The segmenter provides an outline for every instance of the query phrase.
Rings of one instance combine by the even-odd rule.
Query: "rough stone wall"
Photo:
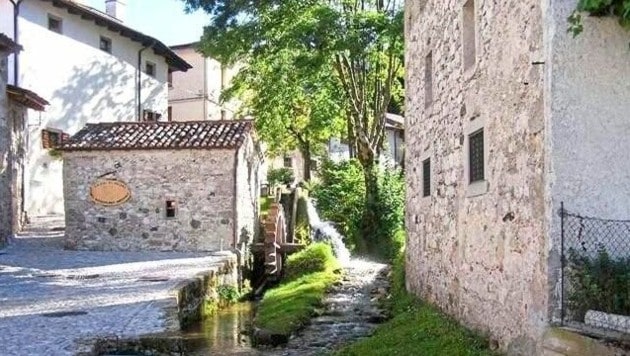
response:
[[[540,0],[475,1],[476,63],[469,70],[463,69],[463,0],[410,1],[406,2],[406,69],[407,99],[406,104],[407,238],[407,288],[434,303],[469,326],[488,334],[512,354],[537,354],[535,349],[548,321],[547,245],[544,221],[545,206],[544,183],[544,142],[543,67],[537,63],[544,61],[542,10]],[[468,184],[468,136],[478,128],[484,128],[485,181]],[[425,61],[431,52],[433,103],[425,106]],[[431,157],[431,196],[422,197],[422,160]]]
[[[7,72],[7,53],[0,51],[0,201],[3,202],[0,206],[0,248],[6,243],[7,237],[11,234],[12,216],[11,205],[6,203],[11,201],[11,189],[12,173],[9,164],[10,142],[10,131],[8,126],[9,122],[8,113],[8,99],[6,94]]]
[[[239,249],[247,251],[245,247],[255,240],[258,234],[258,198],[260,193],[259,186],[259,161],[258,154],[251,138],[248,138],[238,151],[236,171],[236,190],[237,234],[236,239]]]
[[[157,250],[180,251],[215,251],[231,249],[234,240],[235,220],[234,150],[183,150],[170,150],[64,152],[64,186],[66,217],[66,247],[73,249],[102,250]],[[89,197],[89,188],[99,177],[109,172],[113,172],[104,178],[117,178],[126,183],[131,192],[131,200],[119,206],[109,207],[94,204]],[[175,200],[177,205],[176,217],[167,219],[165,209],[167,200]]]
[[[25,169],[26,146],[27,142],[26,131],[26,126],[27,108],[17,102],[9,100],[8,115],[10,135],[10,161],[12,173],[11,182],[12,191],[11,196],[12,225],[13,233],[22,230],[24,214],[24,203],[23,192]]]

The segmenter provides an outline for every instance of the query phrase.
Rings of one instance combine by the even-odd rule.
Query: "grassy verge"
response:
[[[266,292],[262,300],[258,306],[254,323],[256,327],[262,329],[271,334],[288,336],[305,326],[313,315],[315,309],[319,307],[328,289],[340,278],[339,265],[333,254],[331,247],[323,242],[311,245],[304,250],[289,257],[287,262],[285,281],[277,287]]]
[[[335,354],[339,356],[379,356],[398,355],[441,356],[445,355],[454,356],[482,356],[495,354],[487,348],[488,342],[463,327],[454,320],[440,312],[437,308],[420,301],[406,291],[405,286],[404,261],[404,253],[400,252],[392,264],[391,296],[386,306],[391,312],[394,317],[379,327],[373,336],[347,346]]]

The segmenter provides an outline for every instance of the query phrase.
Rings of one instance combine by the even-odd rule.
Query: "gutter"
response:
[[[137,89],[137,112],[136,121],[140,122],[142,115],[142,96],[141,98],[142,90],[142,80],[141,82],[142,74],[142,52],[154,46],[157,41],[154,39],[149,45],[145,46],[138,51],[137,76],[137,83],[136,81]]]
[[[8,0],[13,6],[13,40],[15,43],[19,43],[18,23],[19,11],[20,6],[23,0]],[[18,87],[19,83],[19,53],[15,51],[14,56],[14,80],[13,84]]]

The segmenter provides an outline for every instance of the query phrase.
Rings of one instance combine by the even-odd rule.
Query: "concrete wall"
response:
[[[234,241],[235,215],[234,150],[183,150],[173,150],[64,152],[64,187],[66,211],[66,244],[68,248],[99,250],[166,250],[185,251],[230,250]],[[126,183],[131,192],[131,200],[117,207],[98,206],[89,199],[89,187],[97,181],[99,176],[112,171],[116,172],[106,178],[116,178]],[[176,218],[167,218],[165,211],[166,200],[174,200],[177,204]]]
[[[20,7],[19,30],[19,42],[25,48],[20,54],[20,66],[19,85],[34,91],[50,102],[45,113],[29,112],[28,118],[29,138],[26,199],[28,213],[32,216],[54,214],[63,214],[62,175],[62,163],[51,158],[41,145],[41,129],[52,128],[73,134],[89,122],[136,121],[137,102],[136,97],[136,71],[138,51],[142,48],[140,44],[97,25],[43,1],[23,1]],[[156,78],[142,74],[142,107],[161,113],[165,121],[167,112],[167,65],[163,57],[155,55],[151,50],[143,51],[143,71],[146,60],[156,64]],[[12,8],[8,0],[0,0],[0,32],[13,36]],[[48,30],[48,13],[62,19],[63,35]],[[112,55],[99,49],[99,39],[101,35],[112,39]],[[13,68],[11,64],[9,72],[11,79]]]
[[[565,209],[573,213],[609,219],[630,219],[630,161],[627,156],[630,151],[630,121],[627,116],[630,111],[630,87],[627,82],[630,75],[630,55],[628,51],[628,33],[612,18],[596,18],[584,16],[584,32],[574,39],[566,30],[568,26],[566,19],[575,7],[576,0],[559,0],[545,10],[549,25],[545,37],[548,54],[546,61],[547,103],[547,139],[550,150],[549,164],[547,168],[549,200],[548,219],[551,229],[550,261],[552,282],[550,286],[552,294],[559,295],[559,286],[560,218],[558,214],[561,202],[565,202]],[[617,241],[608,236],[586,236],[607,245],[616,242],[616,250],[627,255],[630,251],[624,248],[630,241]],[[558,309],[553,316],[558,317]]]
[[[475,15],[471,28],[475,33],[473,45],[476,55],[469,69],[464,69],[463,46],[463,0],[406,1],[406,116],[407,242],[407,283],[410,290],[438,306],[467,325],[490,335],[502,348],[514,353],[536,354],[536,343],[544,331],[548,317],[547,268],[547,244],[545,227],[544,153],[543,67],[532,63],[544,60],[542,10],[539,0],[475,1]],[[480,128],[484,128],[485,180],[469,184],[468,163],[468,136]],[[431,158],[431,195],[422,197],[422,160]],[[432,102],[425,102],[425,70],[430,67]],[[431,65],[426,67],[427,58],[431,58]]]
[[[233,119],[238,108],[238,104],[235,100],[222,104],[220,98],[222,90],[230,85],[232,78],[238,72],[238,67],[228,68],[223,69],[221,63],[211,58],[205,58],[195,50],[194,45],[173,46],[175,52],[194,67],[186,72],[173,72],[173,85],[169,91],[169,105],[172,109],[174,121],[187,121]]]

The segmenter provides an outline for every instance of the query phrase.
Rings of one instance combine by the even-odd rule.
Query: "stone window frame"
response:
[[[466,197],[470,198],[480,196],[486,194],[489,189],[489,171],[488,167],[489,149],[489,142],[490,136],[485,122],[485,118],[476,115],[466,122],[464,133],[464,152],[463,156],[464,164],[464,181],[466,185]],[[484,132],[484,140],[483,144],[484,152],[484,180],[470,182],[470,164],[469,139],[471,135],[476,133],[482,129]]]
[[[478,0],[460,0],[459,9],[460,7],[461,34],[460,41],[461,39],[462,68],[464,75],[464,79],[467,81],[471,79],[477,71],[479,60],[479,56],[480,50],[479,45],[480,41],[479,28],[479,21]],[[472,64],[468,67],[465,66],[465,58],[466,56],[464,48],[465,36],[465,7],[469,1],[473,1],[473,13],[474,31],[474,59]]]
[[[165,206],[164,213],[164,217],[167,219],[176,219],[178,214],[178,210],[179,205],[177,200],[176,199],[167,197],[164,201],[164,208]],[[174,215],[172,216],[168,216],[168,210],[169,212],[168,206],[168,202],[173,202],[174,208],[173,206]]]
[[[433,51],[429,50],[424,57],[424,108],[429,109],[433,105],[434,99],[434,68],[435,68],[434,64]]]
[[[432,152],[430,149],[420,155],[420,195],[422,200],[429,200],[434,194],[436,186],[434,176],[435,169],[434,168],[434,162]],[[430,165],[429,169],[430,169],[429,175],[430,179],[430,190],[428,195],[425,195],[424,188],[424,163],[426,160],[430,160]]]

